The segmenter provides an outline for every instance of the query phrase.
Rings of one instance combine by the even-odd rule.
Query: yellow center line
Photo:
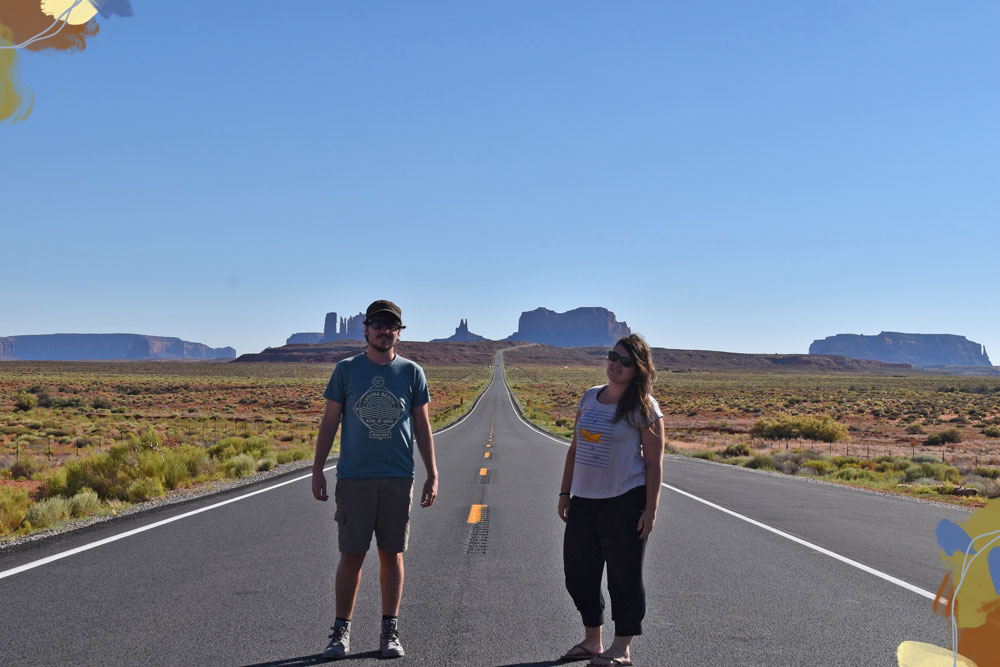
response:
[[[489,459],[490,457],[490,452],[486,452],[484,456],[484,458]]]
[[[484,476],[487,474],[488,470],[487,468],[482,468],[481,467],[479,475]]]
[[[466,523],[475,524],[480,522],[482,515],[483,509],[487,507],[487,505],[481,504],[473,504],[470,509],[469,515]]]

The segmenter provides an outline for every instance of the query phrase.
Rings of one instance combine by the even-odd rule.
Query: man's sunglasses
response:
[[[608,352],[608,360],[614,362],[618,362],[625,368],[629,368],[634,366],[636,362],[632,359],[628,357],[620,355],[613,350]]]
[[[366,324],[373,329],[378,330],[385,329],[389,331],[400,331],[403,327],[400,322],[393,320],[386,320],[378,318],[374,318],[367,321]]]

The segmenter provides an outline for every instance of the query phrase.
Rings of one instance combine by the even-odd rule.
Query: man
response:
[[[335,494],[340,560],[336,575],[336,620],[323,658],[336,659],[345,657],[350,648],[350,627],[364,559],[374,532],[379,557],[382,609],[381,656],[398,657],[405,655],[399,639],[398,616],[404,578],[403,555],[407,545],[414,472],[413,446],[415,440],[428,475],[420,499],[421,507],[431,507],[437,495],[438,483],[433,441],[428,412],[429,394],[423,369],[413,362],[396,355],[393,349],[403,328],[400,308],[390,301],[377,300],[367,308],[364,333],[368,346],[366,352],[337,363],[324,394],[327,403],[319,430],[312,474],[312,493],[317,500],[325,501],[329,498],[323,468],[342,419],[343,425]]]

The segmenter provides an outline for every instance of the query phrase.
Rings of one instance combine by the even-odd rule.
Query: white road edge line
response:
[[[296,482],[311,478],[311,473],[261,489],[156,522],[62,552],[0,572],[0,580],[37,567],[98,547],[207,511],[214,509]],[[493,384],[494,374],[489,384],[480,394],[473,406],[465,416],[467,418],[478,406],[482,398]],[[465,418],[460,421],[436,432],[435,436],[461,424]],[[324,468],[324,472],[334,469],[336,465]]]
[[[311,473],[261,489],[159,521],[65,551],[27,563],[23,565],[0,572],[1,579],[101,546],[192,516],[211,510],[306,479],[311,478]],[[332,470],[336,466],[328,466],[324,471]]]
[[[491,376],[490,382],[484,390],[480,393],[475,402],[468,412],[461,416],[457,422],[435,432],[433,435],[438,435],[454,428],[460,425],[469,418],[478,406],[482,398],[484,397],[491,387],[495,378],[496,373],[496,369],[494,366],[494,372]]]
[[[746,516],[680,489],[664,483],[662,487],[765,530],[839,561],[933,601],[937,599],[937,595],[893,576],[837,553]],[[525,420],[515,408],[508,388],[508,398],[515,413],[522,422],[533,431],[558,443],[568,447],[570,443],[539,431]]]

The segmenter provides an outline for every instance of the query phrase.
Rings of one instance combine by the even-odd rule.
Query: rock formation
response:
[[[364,340],[364,325],[365,315],[362,313],[346,318],[340,316],[339,320],[336,312],[331,312],[326,314],[323,336],[319,342],[329,342],[341,340]]]
[[[364,340],[364,324],[365,316],[363,312],[350,317],[338,317],[337,312],[328,312],[325,317],[323,332],[305,332],[295,333],[286,339],[286,345],[295,344],[313,344],[347,340]]]
[[[613,312],[601,307],[582,307],[562,313],[558,313],[544,308],[523,312],[519,319],[518,330],[505,340],[539,343],[564,347],[609,346],[614,344],[618,338],[632,333],[626,323],[617,321]]]
[[[876,336],[852,334],[840,334],[815,341],[810,345],[809,354],[837,355],[851,358],[910,364],[915,367],[936,367],[947,366],[970,367],[993,367],[983,346],[962,336],[947,334],[914,334],[895,332],[882,332]]]
[[[11,360],[48,360],[57,361],[80,360],[97,360],[220,359],[234,359],[237,353],[233,347],[211,348],[203,344],[186,341],[172,337],[163,337],[134,334],[48,334],[17,336],[0,338],[0,359]]]
[[[434,339],[429,342],[436,343],[458,341],[462,341],[466,342],[471,341],[478,341],[489,340],[484,337],[470,332],[468,328],[468,322],[466,319],[462,319],[454,334],[448,338]]]
[[[323,338],[324,334],[321,332],[304,332],[300,333],[295,333],[286,339],[286,345],[295,344],[315,344],[320,342]]]

